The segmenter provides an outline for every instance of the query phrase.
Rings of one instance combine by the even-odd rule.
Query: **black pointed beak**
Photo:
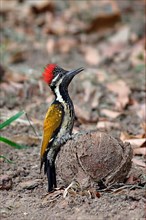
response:
[[[83,68],[82,67],[77,69],[69,71],[65,74],[65,76],[63,80],[63,84],[66,86],[68,86],[71,81],[74,77],[76,75],[85,69]]]

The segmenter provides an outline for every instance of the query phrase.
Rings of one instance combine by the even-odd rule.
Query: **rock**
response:
[[[92,132],[88,133],[76,134],[73,140],[69,140],[61,149],[58,155],[56,162],[57,170],[57,174],[61,177],[65,184],[70,184],[72,180],[77,180],[82,187],[87,187],[93,183],[97,183],[102,180],[106,185],[110,185],[117,182],[123,182],[125,179],[131,167],[132,150],[129,143],[124,144],[120,141],[117,140],[111,136],[107,134],[100,132]]]

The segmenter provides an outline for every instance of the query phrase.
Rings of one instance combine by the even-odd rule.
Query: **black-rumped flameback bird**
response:
[[[67,140],[71,138],[74,121],[75,116],[73,103],[68,93],[68,87],[74,76],[83,70],[83,68],[81,68],[69,71],[65,70],[61,68],[55,64],[48,64],[45,69],[43,73],[43,78],[45,82],[49,85],[55,96],[55,98],[48,110],[44,121],[43,136],[41,150],[41,163],[40,170],[44,163],[44,173],[47,174],[48,182],[48,192],[53,191],[57,186],[56,181],[55,160],[61,146],[66,143]]]

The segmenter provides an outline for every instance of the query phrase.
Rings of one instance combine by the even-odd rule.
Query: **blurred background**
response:
[[[135,134],[142,132],[139,116],[142,117],[141,106],[143,107],[145,88],[144,72],[145,68],[145,0],[124,0],[120,1],[112,0],[97,1],[93,0],[74,1],[60,0],[62,1],[32,0],[1,0],[1,5],[0,9],[1,15],[0,19],[1,37],[0,41],[1,55],[0,65],[1,75],[1,105],[3,117],[8,117],[10,111],[21,109],[25,109],[29,114],[31,118],[42,120],[50,102],[52,101],[53,97],[46,85],[42,82],[41,75],[45,66],[49,63],[56,63],[60,66],[68,70],[73,68],[84,67],[85,71],[80,74],[74,81],[70,87],[70,93],[75,105],[76,112],[78,120],[76,131],[79,127],[86,129],[101,127],[106,128],[102,121],[113,121],[117,116],[119,121],[127,118],[123,129],[130,133]],[[132,114],[121,116],[128,109],[136,109],[136,121],[129,132],[127,127],[134,119],[128,118]]]
[[[95,129],[99,128],[113,130],[113,125],[117,134],[117,127],[119,122],[124,121],[120,126],[119,130],[134,135],[141,133],[143,129],[141,125],[143,107],[145,91],[145,79],[144,75],[145,65],[145,1],[141,0],[130,0],[118,1],[114,0],[96,1],[73,1],[61,0],[63,1],[31,0],[2,0],[0,9],[1,15],[1,58],[0,62],[1,78],[1,104],[3,119],[7,117],[10,112],[23,109],[29,114],[32,119],[41,119],[37,124],[41,124],[49,104],[53,99],[52,93],[42,81],[41,75],[45,66],[49,63],[56,63],[60,66],[68,70],[73,68],[84,67],[85,71],[80,74],[74,81],[70,87],[70,93],[75,105],[77,119],[76,123],[75,132],[81,129]],[[127,110],[132,111],[132,115],[125,113]]]
[[[144,162],[146,151],[145,135],[146,131],[145,102],[145,81],[146,37],[145,33],[146,27],[146,0],[141,0],[19,0],[0,0],[0,88],[0,98],[1,123],[18,112],[24,110],[27,114],[0,131],[1,134],[13,141],[32,147],[23,151],[13,149],[1,144],[1,155],[5,155],[16,163],[10,164],[6,163],[4,158],[0,158],[1,172],[4,176],[4,180],[11,179],[9,190],[13,183],[13,190],[3,192],[1,201],[2,211],[2,217],[8,216],[12,219],[43,219],[48,219],[46,215],[55,219],[53,213],[64,215],[64,219],[72,213],[70,205],[66,212],[67,200],[62,202],[61,197],[58,203],[51,202],[46,205],[47,212],[41,206],[40,201],[45,191],[46,177],[40,177],[39,168],[40,160],[39,156],[41,139],[43,128],[43,121],[47,110],[54,97],[50,89],[42,80],[42,73],[46,64],[55,63],[67,70],[83,67],[86,69],[76,76],[69,87],[69,92],[74,104],[76,115],[75,125],[73,132],[78,132],[82,130],[94,130],[107,132],[116,138],[132,143],[133,152],[133,164],[137,171],[129,177],[128,183],[143,183],[140,176],[146,166]],[[101,213],[107,220],[114,212],[118,219],[134,219],[144,219],[143,212],[143,206],[138,204],[138,200],[145,202],[144,197],[137,189],[124,197],[112,198],[114,197],[101,198],[100,202],[92,200],[92,210],[87,199],[77,199],[74,205],[79,207],[76,212],[86,212],[94,214]],[[81,205],[86,201],[86,206]],[[86,215],[84,219],[89,219]],[[54,205],[57,204],[52,212]]]

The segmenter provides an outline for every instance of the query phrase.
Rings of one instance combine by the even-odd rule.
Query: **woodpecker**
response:
[[[40,171],[44,164],[44,173],[47,174],[48,184],[48,192],[52,192],[57,186],[56,179],[55,160],[61,146],[67,142],[67,140],[71,138],[74,121],[75,116],[73,103],[68,93],[68,87],[74,76],[83,70],[83,68],[79,68],[74,70],[68,71],[63,69],[55,64],[48,64],[44,70],[43,75],[44,80],[49,86],[54,94],[55,98],[48,110],[45,119],[44,118],[43,136],[41,148],[41,160]]]

